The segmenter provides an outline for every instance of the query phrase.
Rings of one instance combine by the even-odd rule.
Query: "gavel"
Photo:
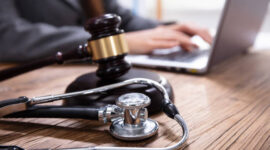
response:
[[[17,66],[1,71],[0,72],[0,81],[2,81],[21,74],[43,67],[53,64],[63,64],[64,62],[77,59],[90,58],[98,65],[97,71],[84,74],[78,77],[71,83],[67,87],[65,92],[70,93],[98,88],[103,86],[107,86],[111,84],[122,83],[129,79],[139,78],[150,79],[157,82],[163,86],[164,86],[172,102],[174,99],[172,87],[166,79],[155,73],[145,70],[131,68],[131,66],[125,59],[125,57],[128,53],[128,48],[123,33],[125,32],[119,28],[121,22],[121,18],[114,14],[105,14],[105,15],[87,20],[85,26],[85,30],[89,32],[91,36],[88,40],[87,44],[79,45],[78,48],[68,51],[64,53],[58,52],[53,56],[30,63]],[[77,109],[77,106],[90,107],[102,107],[111,104],[115,104],[115,100],[121,95],[132,92],[138,93],[142,93],[148,96],[152,99],[152,103],[148,106],[149,114],[153,114],[161,111],[163,98],[159,91],[154,87],[148,85],[134,84],[109,91],[100,93],[96,95],[87,95],[72,97],[60,97],[64,100],[61,107],[49,106],[44,108],[36,107],[35,108],[31,107],[31,113],[30,111],[15,114],[13,117],[32,116],[39,115],[44,112],[46,115],[54,109],[53,113],[58,112],[63,115],[71,109],[68,108]],[[27,97],[20,97],[16,99],[11,99],[4,101],[0,101],[0,117],[16,112],[27,110],[29,106],[24,104],[29,100]],[[9,107],[3,107],[9,105]]]
[[[76,59],[91,58],[94,63],[98,64],[98,68],[96,72],[97,76],[104,80],[108,80],[117,78],[125,74],[129,70],[131,66],[124,58],[128,51],[128,47],[125,40],[123,35],[124,31],[119,28],[121,22],[121,18],[117,15],[113,14],[105,14],[105,15],[90,19],[86,22],[85,26],[85,30],[89,32],[91,36],[86,44],[80,45],[75,49],[65,52],[58,52],[53,56],[48,57],[40,60],[17,66],[0,71],[0,81],[2,81],[16,76],[30,71],[54,64],[62,64],[67,61]]]

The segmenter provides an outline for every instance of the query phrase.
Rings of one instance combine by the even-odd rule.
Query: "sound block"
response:
[[[115,104],[116,99],[123,94],[135,92],[144,94],[148,96],[151,100],[151,104],[147,107],[150,115],[162,111],[162,104],[163,96],[156,88],[145,85],[134,84],[112,90],[98,94],[95,94],[86,96],[82,96],[71,98],[65,99],[63,105],[68,106],[79,106],[100,107],[105,106],[109,104]],[[174,101],[174,96],[172,88],[169,82],[164,78],[155,73],[149,71],[138,69],[130,69],[126,74],[114,80],[102,80],[96,76],[95,72],[85,74],[80,76],[67,87],[66,93],[78,91],[95,88],[107,85],[124,81],[129,79],[136,78],[143,78],[150,79],[156,81],[160,83],[164,86],[167,91],[172,102]]]

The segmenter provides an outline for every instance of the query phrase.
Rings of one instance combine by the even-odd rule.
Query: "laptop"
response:
[[[169,71],[185,72],[197,74],[203,74],[207,73],[212,66],[217,64],[231,57],[242,53],[247,51],[253,44],[255,40],[261,26],[263,22],[265,15],[267,11],[269,0],[227,0],[225,3],[216,34],[212,45],[210,46],[199,37],[195,35],[192,39],[195,43],[199,45],[199,49],[191,52],[187,52],[182,50],[180,46],[169,49],[155,50],[150,54],[146,55],[130,55],[125,58],[136,66],[148,67],[153,68],[171,70]]]

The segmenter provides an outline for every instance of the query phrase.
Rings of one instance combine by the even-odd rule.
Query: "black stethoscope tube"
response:
[[[83,119],[94,120],[98,120],[98,113],[99,109],[97,108],[85,107],[75,106],[71,107],[61,106],[33,106],[27,110],[19,112],[14,113],[4,116],[4,118],[74,118]]]

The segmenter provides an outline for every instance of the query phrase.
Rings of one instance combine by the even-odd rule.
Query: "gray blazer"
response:
[[[85,16],[78,0],[0,0],[0,62],[17,62],[28,61],[45,57],[53,54],[57,51],[64,51],[75,47],[79,44],[84,43],[91,36],[82,28],[85,21]],[[156,27],[158,22],[150,20],[137,16],[133,16],[130,11],[121,7],[116,0],[104,0],[105,8],[105,13],[116,13],[122,17],[122,23],[121,27],[126,31],[132,31]]]

